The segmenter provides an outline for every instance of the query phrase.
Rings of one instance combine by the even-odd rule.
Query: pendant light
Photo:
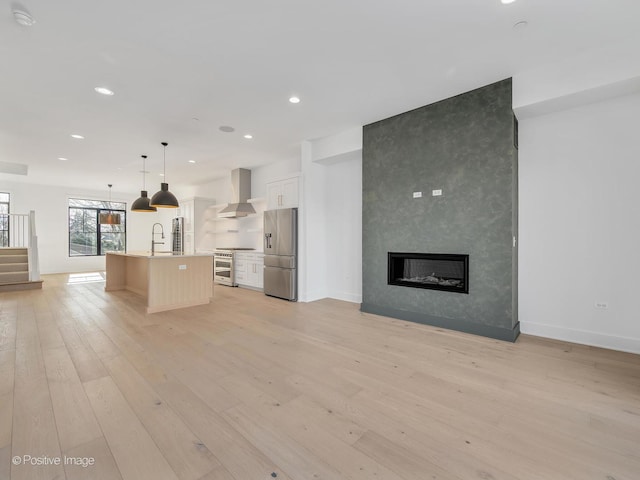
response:
[[[143,163],[143,171],[142,169],[143,177],[143,190],[141,190],[141,196],[133,202],[131,207],[131,211],[140,212],[155,212],[158,210],[154,207],[150,206],[150,200],[148,196],[148,192],[146,190],[145,179],[145,175],[146,171],[145,168],[147,155],[142,155]]]
[[[161,185],[161,190],[155,193],[151,199],[150,204],[152,207],[163,208],[178,208],[179,204],[175,196],[169,191],[168,187],[168,183],[162,182]],[[164,161],[164,174],[166,180],[166,148],[169,143],[162,142],[164,149],[163,157]]]
[[[115,225],[121,225],[121,217],[120,213],[114,213],[111,209],[111,192],[112,184],[108,184],[109,190],[109,211],[105,213],[100,213],[99,218],[100,224]]]

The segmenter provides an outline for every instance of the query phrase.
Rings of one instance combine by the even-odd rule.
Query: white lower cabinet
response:
[[[256,254],[256,259],[247,263],[247,270],[248,280],[250,284],[256,288],[262,289],[264,286],[264,280],[263,276],[264,268],[264,260],[262,254]]]
[[[246,258],[246,254],[235,253],[234,257],[234,261],[233,265],[235,282],[239,284],[245,285],[247,278],[247,270],[246,265],[247,261]]]
[[[235,253],[234,271],[236,283],[240,286],[244,286],[259,289],[263,288],[264,253]]]

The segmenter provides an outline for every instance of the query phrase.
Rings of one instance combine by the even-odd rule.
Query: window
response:
[[[10,208],[9,210],[10,202],[10,193],[0,192],[0,247],[9,247],[10,229],[10,222],[9,218]]]
[[[70,198],[69,203],[69,256],[94,256],[103,255],[109,251],[117,251],[122,252],[126,250],[126,203]],[[121,217],[121,225],[99,224],[99,214],[110,212],[119,213]]]

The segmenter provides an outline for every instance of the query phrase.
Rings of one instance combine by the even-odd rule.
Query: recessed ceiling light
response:
[[[114,92],[111,90],[105,87],[95,87],[94,90],[98,93],[102,94],[103,95],[110,96],[114,95]]]
[[[221,126],[220,125],[219,130],[226,133],[230,133],[235,131],[235,128],[230,126]]]
[[[188,163],[194,164],[197,162],[194,160],[188,160]]]
[[[63,161],[67,161],[68,159],[69,158],[62,157],[58,157],[58,160]]]
[[[517,0],[501,0],[501,3],[504,4],[510,4],[515,2]]]
[[[245,134],[244,137],[246,139],[251,139],[254,137],[250,134]]]
[[[31,16],[29,12],[19,8],[14,8],[12,12],[15,20],[18,24],[22,26],[29,27],[36,23],[35,19]]]
[[[289,98],[289,102],[295,104],[300,103],[300,98],[296,96],[293,96]]]
[[[71,137],[75,139],[84,139],[85,137],[81,135],[77,134],[71,134]]]

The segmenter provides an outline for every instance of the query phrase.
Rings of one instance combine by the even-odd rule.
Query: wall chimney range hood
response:
[[[232,203],[230,203],[218,213],[218,217],[225,218],[231,218],[246,217],[247,215],[256,213],[252,205],[246,201],[251,197],[251,170],[239,168],[231,171]]]

